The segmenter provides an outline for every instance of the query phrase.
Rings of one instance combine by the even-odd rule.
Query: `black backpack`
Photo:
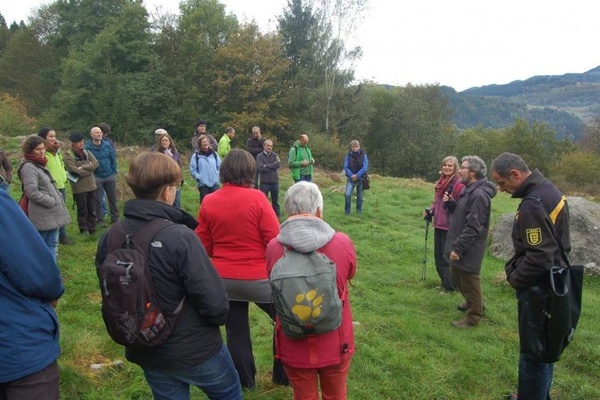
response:
[[[112,339],[121,345],[135,347],[153,347],[164,343],[168,338],[176,322],[184,303],[185,297],[181,301],[173,314],[165,313],[157,301],[155,295],[148,263],[149,248],[155,235],[162,229],[173,223],[164,219],[155,219],[136,232],[126,232],[121,220],[114,224],[109,231],[107,237],[107,245],[108,254],[104,261],[97,269],[102,298],[102,315],[107,330]]]

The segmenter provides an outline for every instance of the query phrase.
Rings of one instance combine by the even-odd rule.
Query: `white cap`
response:
[[[161,128],[155,130],[155,135],[159,135],[168,134],[168,133],[165,129]]]

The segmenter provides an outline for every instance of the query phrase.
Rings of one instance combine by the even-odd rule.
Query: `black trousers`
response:
[[[252,347],[248,314],[249,308],[249,303],[241,301],[229,301],[229,311],[226,323],[226,332],[227,346],[233,360],[236,369],[239,375],[242,388],[253,388],[256,384],[255,380],[256,370]],[[274,359],[273,364],[273,382],[280,384],[289,384],[282,363]],[[270,318],[274,321],[275,317],[275,306],[271,303],[255,303],[261,310],[268,314]],[[273,336],[273,354],[275,354],[274,335]]]
[[[448,232],[447,230],[437,229],[437,227],[434,231],[434,255],[436,267],[437,272],[440,278],[443,289],[447,291],[452,291],[456,289],[453,284],[448,261],[443,254]]]
[[[96,190],[92,190],[92,191],[75,194],[73,195],[77,210],[77,218],[80,231],[96,231],[96,213],[95,209],[96,197]]]

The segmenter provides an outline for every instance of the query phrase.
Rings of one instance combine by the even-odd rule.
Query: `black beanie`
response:
[[[75,133],[71,133],[69,137],[69,140],[74,143],[77,142],[81,142],[79,141],[85,140],[85,136],[82,133],[78,132],[73,132]]]

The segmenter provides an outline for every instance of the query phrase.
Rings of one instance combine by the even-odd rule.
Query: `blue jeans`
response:
[[[272,207],[275,213],[278,218],[280,215],[280,207],[278,202],[279,188],[279,183],[264,183],[260,182],[260,190],[268,197],[270,191]]]
[[[295,184],[296,183],[300,181],[303,181],[312,182],[312,175],[300,175],[300,178],[298,180],[294,179]]]
[[[57,229],[42,231],[38,231],[44,241],[53,254],[55,261],[58,253],[59,233],[58,227]]]
[[[357,213],[362,213],[363,205],[363,183],[362,179],[357,179],[356,181],[348,180],[347,182],[345,194],[345,214],[351,214],[351,202],[352,192],[356,186],[357,192],[357,200],[356,209]]]
[[[541,362],[531,356],[521,352],[520,355],[519,365],[518,388],[517,398],[527,400],[550,400],[550,390],[553,378],[553,364]]]
[[[142,367],[147,381],[153,393],[154,400],[188,400],[190,396],[190,384],[199,387],[210,399],[229,400],[242,400],[242,394],[240,382],[231,357],[224,344],[220,351],[210,359],[203,363],[185,370],[173,371]]]
[[[178,189],[176,192],[175,200],[173,204],[173,207],[180,209],[181,195],[181,189]]]

